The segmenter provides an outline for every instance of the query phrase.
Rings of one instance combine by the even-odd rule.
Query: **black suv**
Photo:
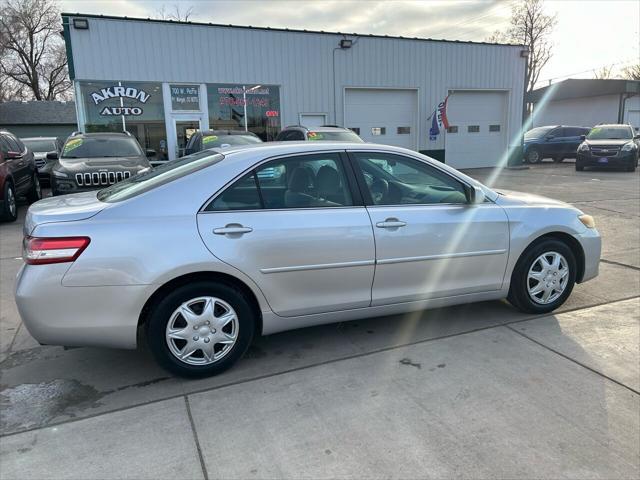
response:
[[[185,148],[185,155],[187,155],[211,148],[223,148],[235,145],[245,145],[249,144],[262,143],[262,141],[258,136],[251,132],[235,130],[209,130],[205,131],[198,131],[192,134]]]
[[[610,167],[621,168],[631,172],[635,171],[638,164],[640,147],[640,135],[636,135],[631,125],[617,124],[604,124],[593,127],[586,137],[582,136],[583,141],[578,148],[575,169],[582,172],[585,167]]]
[[[152,156],[156,153],[151,150],[145,153],[135,138],[126,133],[75,133],[67,139],[59,156],[54,152],[48,153],[47,158],[56,160],[51,169],[51,187],[53,195],[59,195],[103,188],[148,170],[151,168],[147,155]]]
[[[288,126],[279,133],[274,141],[343,141],[364,143],[362,139],[355,133],[351,130],[345,128],[334,126],[325,126],[309,128],[298,125],[296,126]]]

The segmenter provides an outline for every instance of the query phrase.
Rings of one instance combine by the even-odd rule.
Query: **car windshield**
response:
[[[111,137],[89,137],[69,138],[64,145],[61,158],[65,159],[84,158],[113,157],[130,157],[142,155],[142,151],[134,138],[124,137],[109,136]]]
[[[525,133],[524,138],[527,139],[536,139],[541,138],[544,136],[556,127],[551,126],[553,127],[540,127],[532,129]]]
[[[341,141],[356,142],[363,143],[363,140],[359,136],[354,133],[350,131],[308,131],[308,141]]]
[[[202,149],[225,147],[223,146],[240,145],[244,145],[262,143],[261,139],[252,135],[226,135],[204,134],[202,138]]]
[[[214,153],[210,151],[202,151],[166,163],[151,170],[115,184],[98,192],[97,197],[99,201],[112,203],[128,199],[190,174],[194,172],[210,166],[222,160],[224,156],[218,153]]]
[[[624,126],[611,126],[607,127],[593,127],[587,136],[588,140],[612,139],[621,140],[628,139],[632,139],[633,137],[632,131],[630,127]]]
[[[36,152],[49,152],[57,150],[55,140],[49,139],[22,139],[22,141],[31,151]]]

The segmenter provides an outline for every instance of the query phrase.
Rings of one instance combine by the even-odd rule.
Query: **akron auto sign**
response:
[[[134,87],[120,86],[111,86],[90,93],[93,102],[97,105],[106,100],[112,98],[129,98],[140,102],[144,104],[148,101],[151,95],[142,90]],[[139,107],[111,106],[105,106],[99,113],[103,116],[138,116],[143,113],[143,109]]]

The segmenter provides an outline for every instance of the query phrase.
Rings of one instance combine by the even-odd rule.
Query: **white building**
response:
[[[271,141],[285,125],[341,124],[356,131],[366,141],[398,145],[424,152],[454,166],[466,168],[496,165],[509,149],[520,145],[526,51],[523,46],[232,26],[71,14],[62,14],[70,74],[74,82],[79,128],[84,131],[117,130],[126,129],[135,135],[143,147],[154,149],[172,159],[194,129],[223,128],[246,128]],[[449,130],[430,139],[431,114],[448,95]]]
[[[640,81],[634,80],[610,79],[570,79],[532,91],[526,100],[533,104],[533,126],[563,125],[591,127],[601,123],[631,123],[636,129],[640,128]]]

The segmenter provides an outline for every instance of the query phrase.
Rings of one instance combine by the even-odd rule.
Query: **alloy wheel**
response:
[[[15,195],[13,191],[13,188],[9,186],[8,189],[7,196],[8,210],[11,216],[11,217],[15,217],[17,213],[17,207],[16,202]]]
[[[552,303],[558,299],[563,293],[567,286],[569,278],[569,270],[568,263],[564,256],[554,251],[542,253],[532,264],[527,275],[527,288],[529,296],[534,302],[544,305]]]
[[[229,353],[237,341],[239,326],[238,317],[232,306],[220,298],[206,296],[194,298],[183,303],[172,313],[166,327],[165,337],[167,345],[172,354],[179,360],[190,365],[209,365],[219,361]]]

